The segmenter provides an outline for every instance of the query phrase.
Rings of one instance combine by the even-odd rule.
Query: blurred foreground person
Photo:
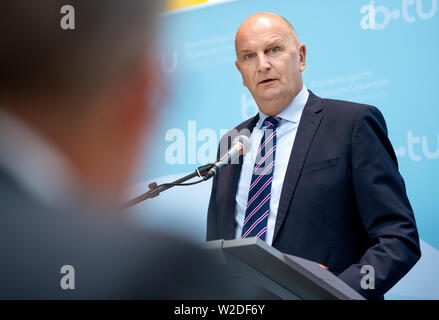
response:
[[[0,5],[0,299],[107,299],[144,298],[148,299],[189,298],[221,298],[229,296],[227,290],[218,285],[219,275],[201,251],[189,244],[152,232],[142,232],[124,223],[120,217],[109,213],[121,203],[138,161],[142,139],[146,136],[154,120],[153,96],[158,82],[152,57],[154,19],[159,10],[156,1],[118,0],[71,1],[74,12],[74,28],[64,30],[61,26],[63,1],[53,0],[37,1],[5,0]]]

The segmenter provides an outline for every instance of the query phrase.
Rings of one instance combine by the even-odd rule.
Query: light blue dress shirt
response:
[[[276,219],[282,187],[291,153],[295,139],[300,119],[305,105],[310,94],[304,85],[298,95],[292,100],[290,104],[277,115],[282,119],[277,128],[277,143],[271,191],[270,208],[267,226],[266,243],[270,245],[272,244]],[[263,133],[262,125],[264,121],[268,116],[259,111],[259,119],[254,128],[250,137],[251,146],[251,150],[245,155],[236,193],[235,226],[235,238],[241,238],[243,222],[244,222],[249,190],[255,159],[259,148]]]

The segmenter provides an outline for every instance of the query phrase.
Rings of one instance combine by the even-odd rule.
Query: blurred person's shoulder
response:
[[[152,230],[141,230],[127,223],[123,216],[100,212],[88,212],[74,208],[66,208],[58,210],[48,208],[22,190],[5,172],[0,169],[0,186],[1,204],[0,227],[1,240],[0,245],[3,257],[0,263],[1,298],[48,299],[102,299],[111,298],[152,299],[213,298],[224,297],[225,292],[221,292],[221,281],[218,267],[206,255],[199,247],[182,239]],[[62,282],[70,278],[70,285],[75,288],[62,288]]]

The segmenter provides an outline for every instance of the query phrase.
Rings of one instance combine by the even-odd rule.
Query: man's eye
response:
[[[243,57],[247,60],[253,57],[253,54],[248,54]]]
[[[272,48],[270,50],[271,53],[276,53],[280,50],[276,47]]]

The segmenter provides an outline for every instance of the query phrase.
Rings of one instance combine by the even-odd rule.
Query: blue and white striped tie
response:
[[[242,238],[257,237],[265,241],[271,194],[271,189],[275,159],[276,141],[276,128],[281,119],[276,116],[270,116],[265,119],[263,126],[264,132],[255,162],[248,198],[246,212],[242,230]]]

